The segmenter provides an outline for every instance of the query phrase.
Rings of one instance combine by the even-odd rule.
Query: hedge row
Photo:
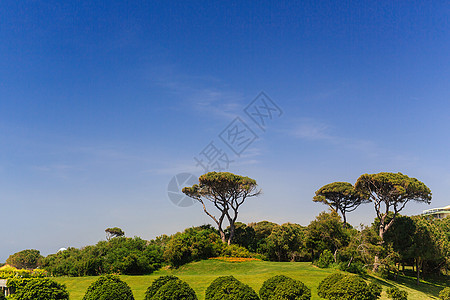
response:
[[[249,286],[241,282],[232,276],[223,276],[215,279],[206,290],[205,300],[270,300],[274,299],[281,300],[295,299],[302,300],[311,300],[311,290],[300,281],[279,274],[265,281],[259,291],[259,295]],[[335,273],[325,278],[318,286],[318,296],[330,300],[375,300],[380,297],[382,289],[380,285],[371,283],[367,284],[360,276]],[[47,278],[16,278],[8,281],[8,286],[14,290],[14,299],[19,300],[69,300],[69,295],[65,286],[57,283]],[[145,292],[145,300],[198,300],[194,290],[185,282],[175,276],[167,275],[155,279]],[[134,300],[133,294],[129,286],[116,275],[106,275],[101,277],[89,286],[83,300]],[[407,293],[396,288],[387,290],[388,297],[395,300],[407,300]],[[444,289],[439,296],[444,300],[449,299],[450,290]]]

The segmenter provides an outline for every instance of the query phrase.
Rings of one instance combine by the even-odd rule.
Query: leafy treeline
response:
[[[138,237],[131,238],[121,237],[112,238],[108,241],[101,241],[94,245],[85,247],[80,249],[74,248],[70,248],[48,256],[42,260],[42,267],[55,276],[60,275],[77,276],[96,275],[113,273],[126,274],[148,274],[161,267],[163,261],[162,257],[163,253],[163,242],[159,239],[148,241],[142,239]]]
[[[278,224],[266,221],[247,224],[236,222],[234,244],[223,243],[218,230],[209,225],[189,228],[171,236],[162,236],[150,241],[139,238],[115,237],[81,249],[71,248],[39,259],[41,267],[53,275],[83,276],[88,275],[99,275],[112,273],[123,274],[148,274],[164,265],[176,267],[194,261],[223,256],[232,257],[250,257],[273,261],[312,261],[321,268],[333,265],[340,269],[356,273],[363,273],[372,268],[375,255],[380,255],[380,270],[388,276],[396,276],[403,271],[404,266],[413,266],[417,276],[425,276],[433,274],[447,273],[450,267],[450,217],[442,220],[420,217],[397,216],[394,224],[384,237],[386,242],[381,245],[378,233],[379,219],[375,219],[372,226],[356,229],[348,225],[342,227],[342,219],[335,211],[327,213],[322,211],[307,227],[292,223]],[[223,231],[228,235],[229,228]]]

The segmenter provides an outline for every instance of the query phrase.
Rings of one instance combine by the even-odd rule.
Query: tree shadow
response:
[[[383,286],[390,288],[394,287],[394,284],[400,284],[405,286],[411,289],[419,291],[429,296],[435,297],[437,300],[439,297],[439,292],[449,284],[434,283],[425,281],[420,281],[420,284],[418,286],[415,278],[403,276],[399,276],[396,280],[392,280],[376,277],[372,275],[367,275],[366,278],[372,282],[377,283]]]

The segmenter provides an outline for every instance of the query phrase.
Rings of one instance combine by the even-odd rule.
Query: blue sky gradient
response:
[[[450,66],[449,1],[304,1],[296,3],[292,1],[186,1],[174,3],[159,1],[1,1],[0,6],[0,185],[1,219],[0,262],[16,251],[35,247],[45,255],[67,246],[80,247],[104,239],[104,228],[120,226],[129,235],[149,239],[210,221],[198,205],[182,208],[174,206],[167,197],[167,184],[174,175],[184,172],[203,174],[193,159],[212,141],[233,156],[218,136],[237,115],[260,137],[239,157],[234,156],[229,171],[255,178],[264,192],[260,197],[248,201],[242,208],[239,220],[245,222],[268,220],[280,223],[291,222],[307,225],[325,207],[312,202],[313,193],[323,185],[335,181],[355,182],[360,174],[384,171],[405,173],[426,183],[433,192],[432,208],[449,205],[448,188],[450,184],[449,134],[450,128]],[[281,117],[271,120],[265,133],[247,117],[243,110],[262,90],[284,111]],[[369,203],[348,216],[353,225],[370,224],[376,215]],[[412,203],[405,209],[405,214],[417,214],[431,206]]]

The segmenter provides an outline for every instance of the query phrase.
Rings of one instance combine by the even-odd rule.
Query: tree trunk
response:
[[[379,245],[382,245],[384,242],[384,235],[385,231],[384,229],[384,225],[381,225],[384,223],[384,219],[382,216],[382,218],[380,221],[379,233],[379,237],[381,238]],[[377,253],[374,258],[373,272],[378,272],[379,267],[380,265],[380,261],[378,253]]]
[[[373,272],[378,272],[379,267],[380,263],[379,256],[377,253],[374,258]]]
[[[420,269],[419,258],[417,258],[416,261],[416,269],[417,285],[419,285],[420,281]]]
[[[230,234],[228,239],[227,244],[230,245],[233,238],[235,234],[235,226],[233,222],[231,225],[230,223]]]
[[[224,243],[228,242],[226,240],[226,236],[222,228],[220,226],[219,229],[218,227],[219,233],[221,237],[223,243]]]

